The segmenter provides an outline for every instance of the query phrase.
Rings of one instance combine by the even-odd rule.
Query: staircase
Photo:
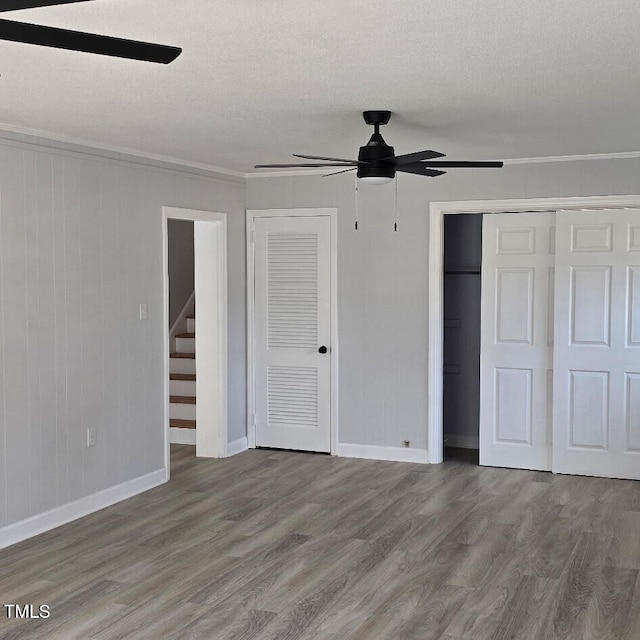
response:
[[[196,429],[196,372],[195,349],[195,316],[187,316],[187,332],[175,335],[175,351],[170,354],[170,427],[184,429]]]

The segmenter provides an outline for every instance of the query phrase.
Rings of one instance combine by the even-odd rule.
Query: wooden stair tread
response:
[[[171,418],[170,421],[170,427],[181,428],[196,429],[196,421],[194,420]]]
[[[173,358],[194,359],[195,359],[195,353],[174,352],[170,354],[170,357]]]
[[[196,381],[196,374],[188,374],[174,373],[170,373],[170,380],[191,381]]]
[[[170,402],[178,404],[196,404],[196,397],[194,396],[170,395]]]
[[[195,333],[193,332],[186,332],[184,333],[178,334],[174,337],[179,338],[195,338]]]

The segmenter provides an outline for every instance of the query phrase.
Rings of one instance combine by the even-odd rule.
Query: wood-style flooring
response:
[[[9,620],[0,609],[0,639],[189,640],[640,640],[640,482],[480,467],[462,458],[434,466],[350,459],[284,451],[252,450],[224,460],[195,459],[192,446],[174,446],[170,483],[0,552],[0,598],[3,603],[50,605],[49,619]]]

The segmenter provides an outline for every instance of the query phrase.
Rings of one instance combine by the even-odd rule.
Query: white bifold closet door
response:
[[[262,446],[323,452],[330,452],[331,436],[330,408],[331,358],[331,275],[330,216],[275,216],[255,219],[254,241],[255,287],[255,362],[256,446]]]
[[[554,427],[553,472],[636,479],[640,479],[640,210],[601,211],[559,211],[556,216],[557,232],[553,421]]]
[[[553,213],[504,213],[483,215],[482,294],[481,308],[480,459],[480,465],[542,470],[551,470],[551,398],[550,394],[553,340],[553,279],[555,232]]]

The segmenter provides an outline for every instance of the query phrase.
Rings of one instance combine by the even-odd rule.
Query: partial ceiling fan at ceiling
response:
[[[397,172],[402,172],[434,177],[447,173],[442,169],[459,168],[502,168],[503,161],[451,161],[433,160],[446,155],[435,151],[427,150],[396,156],[393,147],[386,144],[378,129],[389,122],[391,112],[382,110],[363,111],[363,116],[366,124],[374,126],[374,132],[367,144],[360,148],[357,160],[295,154],[293,156],[303,159],[325,161],[320,163],[276,164],[255,165],[255,168],[297,168],[320,167],[344,167],[341,171],[334,172],[324,175],[329,176],[356,170],[358,179],[374,184],[381,184],[391,181]]]
[[[0,39],[16,42],[124,58],[157,63],[168,64],[177,58],[182,53],[182,48],[69,30],[9,20],[0,19]],[[93,0],[2,0],[0,4],[0,12],[91,1]]]

